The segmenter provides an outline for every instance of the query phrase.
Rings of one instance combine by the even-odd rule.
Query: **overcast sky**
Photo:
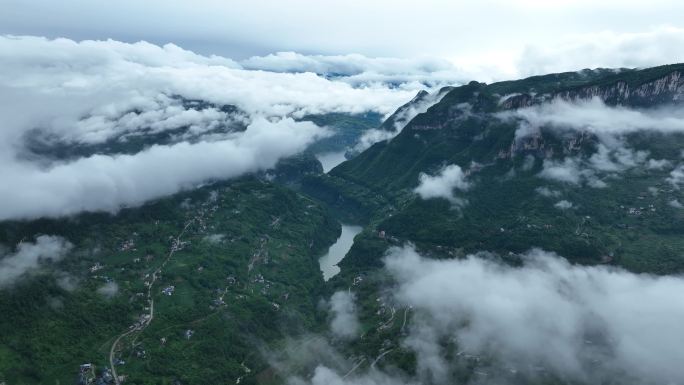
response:
[[[256,55],[260,56],[279,51],[294,51],[306,54],[338,54],[359,53],[366,56],[402,57],[432,56],[447,59],[460,65],[493,66],[513,74],[520,58],[538,58],[540,52],[554,51],[561,47],[576,47],[578,43],[610,45],[636,34],[645,34],[666,29],[684,28],[684,2],[673,0],[634,1],[626,0],[482,0],[474,1],[428,0],[419,1],[387,0],[360,1],[352,0],[295,0],[281,1],[259,0],[205,0],[187,1],[165,0],[120,0],[116,1],[86,0],[43,1],[37,0],[4,0],[0,20],[0,34],[21,34],[70,38],[75,40],[108,38],[128,42],[144,40],[157,44],[172,43],[204,55],[215,54],[239,60]],[[663,61],[682,60],[681,38],[669,38],[667,50],[655,50]],[[583,65],[615,65],[615,61],[591,57]],[[625,60],[625,65],[643,65],[642,61],[631,59]]]

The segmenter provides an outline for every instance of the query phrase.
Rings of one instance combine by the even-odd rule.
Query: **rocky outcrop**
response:
[[[665,76],[657,79],[634,87],[631,86],[624,81],[617,81],[616,83],[608,85],[594,85],[573,90],[560,91],[552,97],[570,101],[587,100],[598,97],[607,104],[614,105],[642,106],[644,107],[662,103],[672,103],[684,100],[684,80],[679,71],[675,71]]]
[[[568,101],[583,101],[598,98],[608,105],[620,105],[638,107],[648,107],[660,104],[680,103],[684,101],[684,78],[678,69],[664,76],[638,85],[631,85],[622,79],[608,84],[598,84],[576,88],[562,90],[552,93],[533,95],[525,93],[507,95],[501,98],[498,106],[502,109],[507,110],[527,107],[556,99]]]
[[[529,94],[524,93],[522,94],[514,94],[508,95],[504,97],[500,100],[499,105],[502,109],[506,109],[506,110],[522,108],[531,106],[537,102],[533,96]]]
[[[557,153],[565,155],[572,155],[576,154],[582,150],[583,146],[590,145],[595,136],[585,131],[579,131],[579,132],[559,138],[554,134],[548,132],[544,133],[541,132],[513,140],[508,148],[500,150],[497,155],[497,159],[509,159],[517,155],[524,154],[531,154],[541,158],[551,158]]]

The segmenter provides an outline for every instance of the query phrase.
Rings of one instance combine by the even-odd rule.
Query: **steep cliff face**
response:
[[[548,159],[557,156],[570,156],[578,154],[584,149],[588,148],[593,149],[600,142],[596,136],[585,131],[566,133],[563,137],[558,137],[555,133],[545,132],[543,131],[511,140],[509,147],[500,150],[495,158],[502,159],[510,159],[517,155],[525,155],[529,154],[539,158]]]
[[[604,79],[596,83],[564,88],[541,94],[530,92],[518,92],[505,95],[499,98],[498,105],[498,110],[513,110],[529,107],[556,100],[575,102],[587,101],[598,98],[607,105],[646,108],[680,103],[684,101],[684,70],[677,66],[656,76],[643,78],[634,75],[640,75],[637,71],[622,79],[618,74],[612,79]],[[509,147],[500,149],[497,155],[498,159],[509,159],[517,154],[532,154],[539,157],[548,158],[560,155],[569,155],[577,153],[584,147],[592,148],[598,141],[595,135],[584,132],[578,132],[561,138],[539,132],[512,139]]]
[[[622,80],[610,85],[595,85],[575,90],[563,91],[554,95],[555,98],[573,101],[591,99],[597,97],[604,101],[606,104],[615,105],[642,106],[648,106],[656,104],[681,101],[684,96],[684,80],[681,75],[681,71],[673,71],[667,75],[637,86],[633,86]]]
[[[684,101],[684,79],[682,75],[682,71],[676,69],[655,79],[636,84],[620,79],[605,84],[595,84],[567,89],[563,89],[550,93],[541,94],[519,93],[506,95],[501,99],[500,108],[507,110],[527,107],[556,99],[571,101],[583,101],[598,98],[608,105],[620,105],[636,107],[649,107],[659,104],[678,103]]]

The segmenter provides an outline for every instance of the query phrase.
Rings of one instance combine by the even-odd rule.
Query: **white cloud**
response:
[[[209,179],[224,179],[271,167],[281,158],[297,153],[326,132],[310,123],[295,122],[291,119],[310,113],[342,112],[353,113],[372,111],[388,114],[415,94],[423,85],[394,88],[378,85],[357,87],[310,73],[293,74],[246,70],[231,60],[215,56],[202,56],[170,44],[162,47],[143,42],[128,44],[111,40],[77,42],[66,39],[48,40],[43,37],[0,37],[0,111],[5,124],[0,135],[0,177],[5,182],[0,188],[0,198],[5,202],[0,209],[0,219],[69,215],[83,211],[116,210],[121,206],[141,204],[147,200],[174,193]],[[198,136],[192,144],[182,142],[187,136],[176,137],[177,144],[151,147],[138,153],[125,155],[100,155],[51,163],[25,154],[24,141],[27,136],[35,137],[32,130],[39,129],[50,145],[58,142],[68,146],[81,143],[96,144],[124,136],[128,137],[165,131],[188,126],[188,134]],[[245,132],[233,131],[204,135],[217,127],[230,126],[235,121],[248,127]],[[190,100],[201,100],[214,105],[200,107],[184,104],[177,96]],[[242,113],[235,115],[218,108],[224,105],[236,105]]]
[[[379,371],[372,370],[369,372],[364,373],[360,376],[349,376],[341,375],[329,368],[321,365],[315,368],[313,375],[310,380],[305,380],[298,378],[289,380],[287,384],[294,385],[304,385],[308,384],[315,385],[391,385],[412,384],[419,385],[414,382],[406,383],[396,377],[388,375]]]
[[[461,199],[454,196],[453,190],[458,189],[462,191],[466,191],[471,187],[471,183],[465,180],[466,176],[460,166],[453,164],[442,168],[434,177],[424,173],[419,174],[419,184],[414,190],[422,199],[443,198],[448,200],[455,205],[463,205],[465,202]]]
[[[647,67],[684,61],[684,55],[678,52],[671,52],[676,47],[684,46],[684,29],[673,27],[658,27],[653,29],[636,32],[619,33],[612,31],[607,31],[592,33],[583,33],[571,36],[546,46],[532,45],[527,47],[518,59],[517,67],[521,75],[536,75],[556,72],[573,71],[588,68],[622,68]]]
[[[610,381],[628,384],[680,383],[684,378],[684,370],[680,364],[684,356],[679,340],[671,337],[684,334],[684,306],[677,295],[684,289],[684,278],[680,276],[656,276],[632,273],[614,267],[573,265],[556,254],[534,249],[522,255],[522,266],[508,266],[491,254],[482,253],[461,259],[436,260],[422,257],[411,247],[389,249],[384,267],[395,283],[389,292],[393,306],[411,308],[408,335],[400,341],[402,347],[415,354],[416,372],[409,379],[390,369],[383,371],[372,365],[368,368],[360,356],[346,361],[328,344],[306,342],[296,348],[295,367],[317,362],[313,375],[307,378],[291,377],[287,382],[294,385],[320,385],[451,384],[465,364],[468,371],[485,374],[487,380],[496,383],[539,379],[540,374],[559,378],[564,382],[593,384]],[[291,347],[285,354],[292,355]],[[306,363],[298,358],[303,355]]]
[[[573,207],[573,204],[570,202],[566,200],[561,200],[554,204],[554,208],[555,207],[561,210],[565,210],[569,209]]]
[[[150,199],[174,193],[212,179],[224,179],[271,167],[282,157],[301,151],[316,138],[325,132],[310,122],[295,122],[288,117],[274,123],[259,117],[244,132],[225,140],[192,144],[184,142],[169,146],[155,146],[134,155],[96,155],[65,163],[60,163],[45,169],[32,164],[18,161],[2,167],[0,174],[5,182],[0,188],[0,196],[4,203],[0,208],[0,219],[21,218],[33,218],[43,216],[63,216],[85,211],[115,211],[124,206],[139,205]]]
[[[336,55],[305,55],[294,52],[279,52],[263,56],[254,56],[239,62],[245,69],[295,73],[300,72],[310,72],[339,79],[350,84],[357,85],[380,83],[398,84],[411,83],[422,83],[434,86],[466,82],[471,80],[452,63],[443,59],[425,57],[416,59],[408,59],[384,57],[371,58],[358,54]]]
[[[645,151],[637,151],[621,146],[614,148],[608,148],[604,143],[599,143],[597,152],[590,157],[588,161],[590,167],[598,171],[611,172],[620,172],[637,166],[644,163],[649,153]]]
[[[205,235],[204,240],[212,244],[219,244],[223,242],[227,235],[223,234],[210,234],[206,236]]]
[[[538,133],[542,127],[552,129],[561,134],[570,131],[591,133],[598,139],[597,151],[586,159],[566,157],[563,161],[548,159],[544,161],[544,168],[539,176],[577,185],[584,182],[593,187],[607,187],[606,183],[599,178],[599,174],[607,174],[616,175],[627,170],[641,166],[651,169],[661,169],[672,166],[668,159],[647,159],[650,154],[646,151],[637,151],[628,147],[623,138],[627,134],[639,132],[684,133],[684,110],[680,108],[668,107],[640,110],[620,106],[614,107],[606,106],[598,97],[587,101],[569,102],[558,99],[539,105],[497,114],[504,119],[519,118],[519,127],[515,134],[518,139]]]
[[[676,168],[670,172],[670,177],[666,178],[666,181],[671,184],[677,189],[679,189],[682,184],[684,184],[684,164],[680,165]]]
[[[63,272],[58,274],[56,281],[57,286],[66,291],[71,292],[77,289],[79,282],[77,278],[67,273]]]
[[[550,189],[550,188],[543,186],[544,187],[539,187],[535,189],[535,193],[536,192],[541,195],[548,198],[555,197],[559,197],[562,195],[560,191]]]
[[[668,160],[664,159],[657,160],[653,159],[649,159],[647,164],[647,168],[649,169],[656,170],[661,170],[672,166],[672,162]]]
[[[496,358],[500,364],[525,372],[537,364],[564,378],[595,383],[610,376],[629,382],[676,383],[684,380],[684,370],[678,363],[684,359],[684,351],[672,336],[684,334],[684,325],[679,321],[684,315],[684,307],[676,295],[684,289],[684,280],[680,277],[661,277],[635,274],[613,268],[572,265],[557,255],[534,249],[524,256],[524,265],[518,268],[510,267],[476,256],[455,260],[432,260],[423,258],[410,248],[394,248],[386,259],[387,269],[400,285],[394,291],[396,301],[405,306],[413,306],[415,315],[410,335],[434,334],[435,339],[421,339],[427,346],[422,350],[435,349],[441,360],[448,360],[440,341],[452,339],[457,342],[459,351]],[[433,370],[449,370],[448,361],[442,361],[445,366],[433,360],[438,366]]]
[[[25,274],[40,268],[41,265],[47,261],[54,262],[62,259],[71,249],[73,245],[63,238],[56,236],[41,235],[35,238],[35,242],[22,242],[17,245],[15,252],[6,254],[0,257],[0,287],[9,286],[15,282]]]
[[[684,208],[684,204],[683,206],[677,199],[674,199],[668,202],[668,204],[672,207],[679,209]]]
[[[112,37],[119,40],[134,41],[141,39],[162,43],[170,41],[203,52],[246,56],[263,55],[278,51],[289,51],[331,54],[359,53],[370,57],[383,56],[412,58],[426,56],[448,58],[483,81],[543,72],[575,70],[587,67],[645,66],[684,61],[680,48],[684,39],[679,16],[684,12],[684,5],[674,0],[658,0],[654,2],[622,1],[591,2],[586,0],[544,2],[535,0],[507,1],[449,2],[430,0],[421,2],[380,0],[358,3],[339,1],[292,0],[286,3],[236,0],[229,3],[202,0],[198,3],[169,2],[160,0],[136,1],[128,0],[106,3],[95,3],[84,0],[66,0],[56,3],[34,0],[8,1],[0,15],[0,32],[69,37],[77,39]],[[145,15],[155,14],[154,24]]]
[[[116,282],[110,281],[112,282],[108,282],[101,286],[97,289],[97,293],[105,297],[106,298],[110,299],[117,295],[119,290],[119,286]]]
[[[244,70],[228,59],[216,57],[204,57],[171,45],[160,47],[144,42],[128,44],[110,40],[76,42],[65,39],[49,40],[32,36],[12,37],[0,37],[0,85],[8,88],[2,92],[10,102],[9,95],[26,94],[19,107],[40,114],[29,122],[34,124],[47,123],[61,127],[73,125],[81,117],[112,119],[137,109],[161,114],[139,117],[147,123],[172,118],[183,110],[166,111],[168,96],[175,95],[221,104],[235,105],[251,115],[283,116],[289,114],[300,116],[307,113],[376,111],[385,114],[390,113],[424,87],[417,85],[404,89],[377,85],[357,88],[343,82],[330,80],[312,73],[291,74]],[[47,107],[47,112],[30,103],[32,97],[40,97],[41,107]],[[194,121],[201,117],[186,116],[183,120]],[[129,125],[140,126],[142,122],[132,121]],[[58,105],[44,105],[49,101]],[[59,122],[50,122],[58,116]]]
[[[606,183],[598,178],[594,170],[584,167],[582,162],[577,158],[566,157],[563,161],[545,159],[543,163],[543,168],[539,176],[546,179],[577,185],[584,183],[591,187],[598,188],[602,188],[607,187]]]
[[[330,325],[331,332],[338,337],[347,339],[352,338],[357,336],[360,329],[360,325],[357,314],[354,295],[349,292],[345,291],[339,291],[334,293],[329,302],[330,310],[333,316]]]
[[[577,130],[586,131],[601,136],[618,135],[642,131],[650,131],[667,133],[684,132],[684,110],[680,108],[672,108],[668,107],[644,110],[632,109],[620,106],[615,107],[607,106],[598,97],[590,100],[575,102],[569,102],[559,99],[531,107],[523,108],[509,113],[535,128],[546,126],[556,128],[560,130]]]

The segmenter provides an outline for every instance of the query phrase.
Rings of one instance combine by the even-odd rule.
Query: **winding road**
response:
[[[149,313],[147,318],[145,321],[122,333],[115,339],[110,349],[109,358],[110,369],[116,385],[120,385],[121,383],[117,374],[114,359],[116,349],[120,341],[126,337],[136,332],[143,332],[150,324],[154,317],[154,300],[152,296],[152,290],[157,279],[170,259],[181,243],[181,238],[189,227],[197,218],[197,216],[186,223],[183,229],[174,240],[170,250],[166,258],[158,268],[154,272],[147,291],[147,298],[149,305]]]

